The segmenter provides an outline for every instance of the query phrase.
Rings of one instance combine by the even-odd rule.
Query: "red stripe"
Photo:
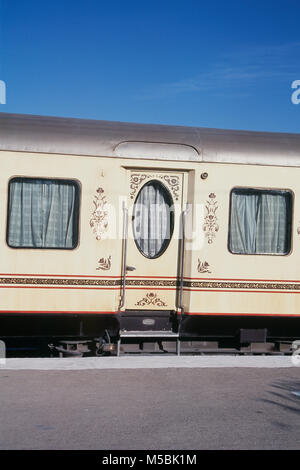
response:
[[[102,289],[111,290],[120,290],[120,286],[113,286],[111,287],[107,286],[93,287],[85,286],[87,287],[71,286],[47,286],[43,285],[39,286],[17,285],[0,285],[0,288],[6,289],[7,288],[17,288],[21,289],[25,288],[34,289],[77,289],[98,290],[104,290]]]
[[[234,316],[263,316],[270,317],[274,316],[287,317],[300,317],[300,314],[278,314],[252,313],[222,313],[202,312],[184,312],[185,315],[194,316],[229,316],[227,317]]]
[[[11,313],[32,314],[81,314],[106,314],[113,315],[118,313],[119,312],[95,311],[46,311],[42,310],[44,311],[39,310],[39,311],[11,310],[0,310],[0,314],[7,313]]]
[[[183,290],[187,292],[193,292],[191,291],[200,292],[208,292],[229,293],[235,293],[233,292],[239,293],[237,292],[244,293],[256,293],[256,294],[260,293],[264,293],[279,294],[277,293],[284,294],[300,294],[300,291],[288,290],[289,291],[279,290],[274,291],[276,290],[271,291],[265,290],[259,290],[259,288],[256,289],[258,290],[243,289],[245,290],[235,289],[232,290],[224,288],[216,289],[200,289],[202,288],[196,289],[184,288]]]
[[[250,316],[279,317],[277,316],[284,317],[300,317],[300,314],[276,314],[254,313],[231,313],[199,312],[185,312],[185,315],[192,316],[225,316],[229,317],[234,316]],[[112,311],[43,311],[27,311],[21,310],[23,311],[13,310],[0,310],[1,314],[6,313],[10,313],[33,314],[102,314],[113,315],[118,314],[118,312]]]
[[[138,276],[130,275],[126,275],[126,278],[135,278],[146,279],[150,278],[161,279],[176,279],[179,277],[177,276]]]
[[[37,273],[33,274],[9,273],[0,273],[0,276],[10,276],[37,277],[52,277],[81,278],[85,279],[86,278],[105,279],[107,278],[122,279],[122,276],[118,275],[117,276],[109,275],[104,276],[86,275],[80,275],[58,274],[41,274]],[[300,283],[300,280],[279,280],[261,279],[231,278],[218,278],[206,277],[208,278],[200,277],[192,277],[184,276],[184,279],[189,280],[215,281],[226,281],[249,282],[265,282]],[[178,279],[178,276],[141,276],[127,275],[126,278],[152,279]]]
[[[37,273],[33,274],[29,274],[11,273],[0,273],[0,276],[15,276],[34,277],[60,277],[79,278],[97,278],[95,279],[102,278],[120,278],[120,276],[108,276],[110,275],[105,276],[85,275],[78,275],[58,274],[41,274]]]
[[[296,282],[295,280],[279,280],[259,279],[249,279],[229,278],[210,278],[212,277],[206,278],[184,277],[184,279],[194,280],[211,281],[215,281],[213,280],[220,281],[235,281],[240,282],[238,281],[253,282],[271,282],[276,283],[274,282],[291,283],[295,283],[300,282],[299,278]]]

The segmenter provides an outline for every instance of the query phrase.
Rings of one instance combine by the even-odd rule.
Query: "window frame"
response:
[[[234,255],[247,256],[288,256],[292,253],[293,249],[293,235],[294,213],[294,203],[295,195],[293,190],[289,188],[273,188],[249,187],[235,186],[231,188],[229,195],[229,214],[228,227],[227,248],[230,254]],[[284,253],[240,253],[232,251],[230,245],[231,223],[232,199],[232,195],[234,191],[240,191],[241,194],[245,194],[249,193],[256,194],[258,193],[263,194],[270,194],[287,193],[290,198],[290,219],[287,224],[288,247],[288,251]]]
[[[160,257],[165,253],[169,246],[171,242],[173,236],[175,225],[175,210],[173,198],[168,188],[159,180],[154,178],[144,184],[140,189],[136,197],[133,205],[132,216],[132,231],[134,239],[135,244],[140,253],[147,259],[151,260],[156,259]],[[170,238],[165,238],[161,248],[158,253],[154,256],[149,256],[145,253],[143,251],[137,242],[134,228],[135,208],[137,200],[142,190],[153,182],[157,183],[162,186],[169,199],[169,202],[171,202],[170,209]]]
[[[58,177],[32,176],[21,176],[17,175],[19,176],[14,176],[9,179],[7,189],[7,203],[6,226],[6,243],[8,247],[12,249],[39,250],[64,250],[71,251],[77,249],[79,245],[80,233],[80,224],[81,202],[81,192],[82,187],[80,181],[76,179],[71,179]],[[75,186],[74,214],[76,214],[75,221],[73,228],[73,237],[75,233],[75,241],[72,247],[45,247],[23,246],[16,246],[10,245],[8,240],[9,232],[9,216],[10,194],[11,183],[16,182],[22,182],[26,181],[26,180],[30,182],[39,180],[44,181],[73,185]]]

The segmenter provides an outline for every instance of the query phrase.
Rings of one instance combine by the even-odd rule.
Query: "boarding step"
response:
[[[173,332],[174,331],[158,330],[120,330],[119,339],[117,345],[117,356],[121,355],[120,354],[121,344],[123,339],[136,340],[143,340],[147,341],[152,340],[161,341],[165,340],[172,341],[172,340],[176,341],[176,353],[179,357],[180,353],[180,344],[179,333]]]
[[[174,329],[177,317],[175,313],[171,311],[139,310],[127,310],[120,313],[120,326],[121,330],[134,331],[141,331],[139,330],[148,331],[148,330],[155,331],[169,331]]]

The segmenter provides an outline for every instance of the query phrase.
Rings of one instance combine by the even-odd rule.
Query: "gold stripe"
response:
[[[136,286],[155,287],[175,287],[179,286],[179,281],[175,280],[135,280],[130,279],[126,280],[126,285],[131,286]]]
[[[65,286],[63,285],[70,286],[74,285],[87,286],[118,286],[122,284],[120,279],[113,280],[97,279],[98,280],[92,279],[71,279],[35,278],[0,278],[0,284],[11,284],[34,285],[60,285]]]
[[[292,283],[270,283],[262,282],[264,283],[252,282],[226,282],[198,281],[184,281],[184,287],[192,288],[207,289],[238,289],[269,290],[300,290],[300,284]]]
[[[284,282],[280,283],[266,282],[255,282],[201,281],[184,281],[183,285],[186,288],[211,289],[263,290],[283,290],[300,291],[300,283],[288,283]],[[80,279],[58,278],[39,278],[31,277],[25,278],[21,277],[0,278],[0,284],[9,285],[37,285],[78,286],[120,286],[122,283],[122,279]],[[126,286],[139,287],[149,287],[153,288],[166,287],[175,288],[179,286],[179,281],[175,279],[173,280],[141,279],[126,279]]]

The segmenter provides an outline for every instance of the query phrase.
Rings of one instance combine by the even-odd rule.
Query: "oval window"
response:
[[[133,232],[136,245],[144,256],[151,259],[159,257],[167,248],[171,239],[174,227],[174,212],[172,196],[164,185],[158,181],[152,180],[142,187],[138,194],[134,205],[133,214]]]

